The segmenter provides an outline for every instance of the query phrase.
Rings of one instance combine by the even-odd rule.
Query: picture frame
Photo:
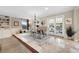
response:
[[[19,21],[14,21],[14,26],[19,26]]]
[[[70,17],[66,19],[66,24],[72,24],[72,18]]]

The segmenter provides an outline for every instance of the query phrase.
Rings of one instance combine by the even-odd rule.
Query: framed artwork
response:
[[[66,19],[66,24],[72,24],[72,18],[70,17]]]
[[[14,21],[14,26],[19,26],[19,21]]]

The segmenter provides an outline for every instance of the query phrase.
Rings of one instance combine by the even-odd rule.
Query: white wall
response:
[[[75,31],[77,31],[78,33],[79,29],[79,7],[75,7],[74,10],[74,27]]]
[[[79,40],[79,7],[75,7],[74,10],[74,29],[76,32],[75,36],[75,40]]]

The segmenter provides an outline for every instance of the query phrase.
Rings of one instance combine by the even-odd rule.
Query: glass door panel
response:
[[[48,27],[49,33],[50,35],[54,35],[55,33],[55,19],[50,19],[49,22],[49,26]]]
[[[55,27],[56,31],[57,36],[58,35],[62,35],[63,33],[63,18],[61,17],[57,17],[56,20],[56,29]]]

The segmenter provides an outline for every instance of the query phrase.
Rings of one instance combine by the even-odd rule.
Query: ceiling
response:
[[[29,18],[34,16],[36,13],[36,16],[41,17],[45,17],[46,16],[55,14],[60,13],[66,12],[72,10],[73,10],[74,7],[72,6],[0,6],[0,15],[4,15],[8,16],[17,17],[24,18],[29,17]]]

